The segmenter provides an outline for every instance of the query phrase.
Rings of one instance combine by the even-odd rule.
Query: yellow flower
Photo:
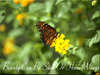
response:
[[[16,17],[17,20],[21,20],[24,19],[24,15],[22,14],[18,14]]]
[[[19,4],[20,0],[14,0],[12,1],[16,4]]]
[[[14,53],[14,40],[9,38],[7,40],[6,38],[3,49],[3,54],[6,56],[12,53],[13,51]]]
[[[96,5],[97,1],[98,0],[93,0],[92,2],[92,6]]]
[[[4,32],[6,28],[4,24],[1,24],[0,27],[0,32]]]
[[[35,1],[36,0],[28,0],[30,4],[31,3]]]
[[[23,7],[24,7],[28,6],[29,2],[28,0],[21,0],[21,2],[20,2],[22,6]]]
[[[16,20],[18,20],[20,26],[21,25],[24,23],[24,19],[28,16],[24,13],[20,14],[19,13],[16,17]]]
[[[27,6],[31,3],[35,1],[36,0],[21,0],[20,2],[22,6],[22,7],[26,7]]]
[[[20,3],[22,7],[26,7],[27,6],[36,0],[14,0],[12,1],[16,4],[19,4]]]
[[[63,55],[64,55],[68,52],[67,51],[71,45],[70,43],[69,45],[70,40],[68,39],[65,40],[64,37],[65,39],[65,35],[63,34],[60,35],[59,33],[57,36],[57,38],[55,38],[50,46],[51,47],[55,47],[55,51]]]

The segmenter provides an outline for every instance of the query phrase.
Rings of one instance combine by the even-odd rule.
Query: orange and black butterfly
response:
[[[39,32],[40,30],[40,35],[42,40],[44,43],[45,44],[50,46],[54,38],[56,38],[58,33],[57,34],[56,30],[49,25],[44,22],[38,22],[37,25]]]

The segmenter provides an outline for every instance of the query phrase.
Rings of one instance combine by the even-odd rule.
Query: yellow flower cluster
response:
[[[24,19],[24,15],[22,14],[18,14],[16,17],[17,20],[23,20]]]
[[[68,52],[67,51],[71,45],[70,43],[69,45],[70,40],[68,39],[64,40],[65,36],[64,34],[60,34],[62,35],[58,34],[57,37],[58,38],[55,38],[50,46],[51,47],[55,47],[55,51],[63,55],[64,55]]]
[[[4,24],[1,24],[0,27],[0,32],[4,32],[6,28]]]
[[[23,23],[24,18],[25,20],[26,14],[22,13],[23,14],[19,14],[16,16],[16,20],[18,20],[19,24],[22,25]]]
[[[20,3],[22,7],[26,7],[27,6],[36,0],[14,0],[12,1],[16,4],[19,4]]]
[[[98,0],[93,0],[92,2],[92,6],[96,5],[97,1]]]
[[[3,54],[6,56],[10,54],[14,51],[14,40],[9,38],[7,40],[6,38],[3,49]]]

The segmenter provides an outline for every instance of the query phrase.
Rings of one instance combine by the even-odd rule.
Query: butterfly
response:
[[[49,45],[49,47],[52,43],[53,39],[57,37],[57,33],[58,34],[54,28],[44,22],[41,22],[41,21],[36,24],[38,25],[36,25],[40,33],[40,36],[44,44]]]

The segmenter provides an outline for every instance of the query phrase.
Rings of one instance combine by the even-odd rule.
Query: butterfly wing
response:
[[[45,30],[42,35],[42,39],[46,45],[51,45],[51,44],[53,40],[57,35],[57,34],[56,30],[48,25],[44,28],[47,28],[43,30]]]
[[[41,38],[44,43],[45,44],[50,46],[53,40],[57,35],[58,34],[55,29],[50,26],[51,25],[45,24],[43,21],[42,23],[38,23],[39,25],[38,26],[40,32],[41,32],[40,36],[41,34]]]

